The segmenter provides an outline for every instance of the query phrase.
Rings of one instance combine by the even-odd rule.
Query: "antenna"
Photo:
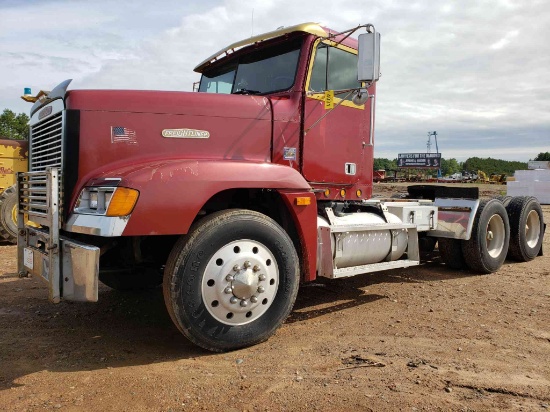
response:
[[[428,132],[427,152],[427,153],[431,153],[431,136],[435,136],[434,137],[436,148],[436,153],[439,154],[437,139],[437,132],[435,131],[431,132]],[[441,175],[441,167],[439,167],[438,170],[438,177],[442,176]]]
[[[252,9],[251,26],[251,37],[253,37],[254,33],[254,8]]]
[[[431,136],[435,136],[434,137],[436,148],[436,153],[439,153],[438,149],[437,136],[437,132],[435,131],[431,132],[428,132],[427,151],[427,153],[431,153]]]

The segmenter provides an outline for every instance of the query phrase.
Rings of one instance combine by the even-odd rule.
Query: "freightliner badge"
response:
[[[206,139],[210,137],[210,133],[207,131],[183,128],[181,129],[166,129],[162,130],[162,136],[168,138],[178,138],[199,139]]]

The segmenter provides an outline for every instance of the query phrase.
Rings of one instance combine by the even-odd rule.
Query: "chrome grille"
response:
[[[51,171],[56,170],[56,179],[61,185],[63,164],[63,131],[65,115],[65,111],[61,110],[44,119],[32,124],[30,132],[29,147],[29,172],[20,179],[20,202],[19,207],[31,216],[40,219],[40,224],[45,224],[45,219],[51,206],[50,195],[51,189],[47,183],[47,177]],[[62,211],[63,190],[62,186],[56,190],[59,194],[58,202],[60,211]]]
[[[19,207],[23,210],[30,216],[32,216],[31,220],[37,217],[43,219],[41,220],[47,219],[48,205],[48,195],[47,174],[42,172],[31,173],[21,174],[19,178],[20,202]]]
[[[30,171],[46,171],[46,168],[51,167],[62,169],[63,157],[62,137],[63,137],[63,117],[64,111],[57,113],[50,117],[36,124],[31,127],[30,148]]]

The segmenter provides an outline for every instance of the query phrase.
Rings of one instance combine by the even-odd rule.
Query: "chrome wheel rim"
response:
[[[536,210],[531,210],[528,215],[526,220],[525,235],[527,245],[531,248],[534,248],[538,243],[540,236],[540,218]]]
[[[273,302],[278,289],[279,279],[279,272],[275,257],[267,247],[258,241],[246,239],[231,242],[224,246],[214,253],[207,265],[202,280],[201,289],[204,303],[209,313],[218,321],[224,324],[235,326],[249,323],[264,315]]]
[[[492,258],[496,258],[500,256],[504,247],[505,237],[505,225],[503,220],[501,216],[495,213],[490,219],[487,225],[486,234],[486,242],[487,250],[489,254]]]

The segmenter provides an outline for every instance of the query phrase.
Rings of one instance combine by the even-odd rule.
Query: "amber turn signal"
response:
[[[109,204],[106,214],[106,216],[126,216],[130,214],[133,210],[139,196],[139,192],[136,190],[122,187],[118,187],[112,197]]]
[[[296,205],[301,206],[306,206],[311,204],[311,198],[307,197],[298,197],[295,199]]]

